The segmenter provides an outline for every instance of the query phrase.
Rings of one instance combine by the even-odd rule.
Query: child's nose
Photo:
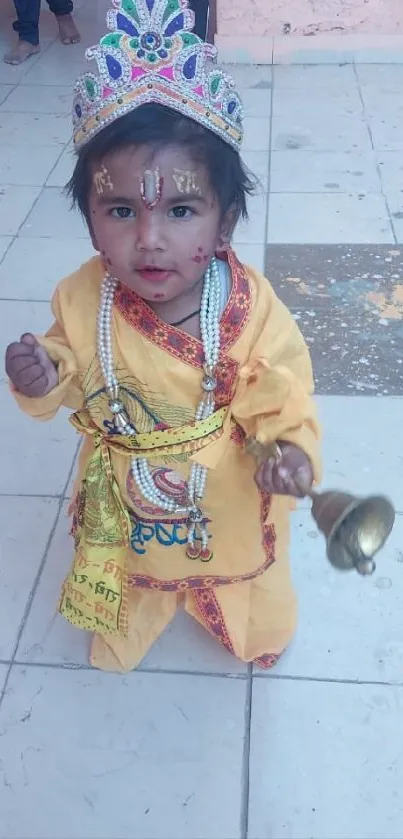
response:
[[[159,249],[163,246],[163,233],[161,224],[157,213],[152,210],[145,210],[145,212],[141,214],[137,228],[137,241],[136,246],[138,250],[147,250],[149,251]]]

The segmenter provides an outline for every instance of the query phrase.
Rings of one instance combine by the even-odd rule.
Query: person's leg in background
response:
[[[59,37],[61,42],[66,45],[74,44],[80,41],[80,35],[75,24],[72,16],[73,8],[73,4],[72,0],[47,0],[50,9],[56,17],[59,28]]]
[[[21,63],[31,56],[38,53],[40,49],[39,44],[39,28],[40,0],[14,0],[15,7],[17,18],[13,25],[13,29],[18,33],[18,41],[14,48],[7,54],[5,55],[4,60],[8,63],[16,65]]]
[[[209,0],[189,0],[189,5],[195,15],[194,33],[204,40],[206,40],[207,36],[209,9]]]

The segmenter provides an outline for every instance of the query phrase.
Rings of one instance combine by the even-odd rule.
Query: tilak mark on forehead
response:
[[[96,171],[94,174],[94,182],[97,193],[100,195],[104,193],[105,189],[109,189],[111,192],[114,188],[114,185],[112,181],[109,173],[105,165],[103,165],[100,170]]]
[[[146,169],[140,182],[140,189],[141,197],[147,209],[152,210],[157,205],[160,200],[162,195],[163,179],[159,167],[153,170],[149,169]]]
[[[197,171],[193,170],[185,170],[174,168],[172,174],[172,178],[179,193],[184,194],[188,194],[192,193],[201,194],[201,189],[196,180],[197,176]]]

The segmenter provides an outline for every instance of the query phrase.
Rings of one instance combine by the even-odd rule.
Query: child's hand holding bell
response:
[[[313,471],[310,461],[303,451],[291,443],[282,442],[278,444],[282,457],[270,457],[259,466],[255,474],[255,480],[261,490],[274,494],[286,495],[300,498],[305,497],[311,490],[313,482]]]
[[[6,373],[17,391],[28,397],[43,397],[56,387],[59,381],[57,369],[44,348],[39,344],[34,335],[27,333],[22,336],[20,341],[10,344],[6,351]]]

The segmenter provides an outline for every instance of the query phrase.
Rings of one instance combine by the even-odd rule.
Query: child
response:
[[[240,263],[229,243],[238,217],[246,215],[246,195],[253,187],[238,154],[242,138],[241,104],[230,79],[212,61],[216,50],[192,34],[193,16],[184,0],[116,0],[108,16],[109,34],[87,54],[98,62],[100,75],[88,74],[78,82],[74,107],[74,134],[78,158],[69,188],[86,219],[98,255],[59,285],[53,299],[54,324],[43,339],[27,334],[7,349],[6,368],[20,407],[38,420],[48,420],[64,405],[74,410],[73,424],[83,436],[73,514],[75,561],[62,590],[59,609],[72,624],[95,631],[91,652],[93,666],[122,672],[136,667],[181,605],[233,654],[266,667],[273,665],[293,635],[296,613],[288,560],[288,528],[292,497],[303,496],[318,476],[318,430],[311,395],[313,385],[309,353],[292,317],[261,274]],[[278,443],[276,452],[258,465],[244,445],[247,437],[265,445]]]
[[[18,33],[19,38],[15,47],[4,58],[5,62],[16,66],[31,56],[36,54],[40,51],[39,40],[39,34],[40,0],[14,0],[17,18],[13,25],[14,30]],[[54,14],[57,20],[59,29],[59,38],[63,44],[68,45],[79,42],[80,36],[72,17],[73,7],[73,0],[47,0],[50,9]]]

